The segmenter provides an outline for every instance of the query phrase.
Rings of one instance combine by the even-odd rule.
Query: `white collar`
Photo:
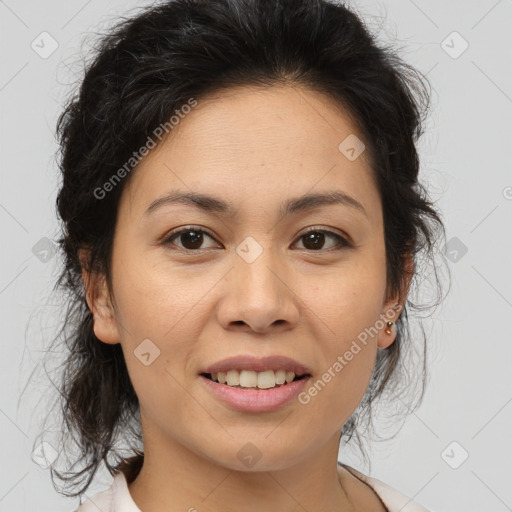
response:
[[[133,500],[129,492],[128,485],[124,474],[122,471],[118,471],[115,475],[112,485],[112,512],[141,512]]]
[[[339,463],[341,465],[348,469],[359,478],[368,484],[376,493],[384,503],[387,508],[392,512],[396,511],[405,512],[429,512],[427,509],[393,488],[378,479],[368,476],[367,476],[348,465]]]

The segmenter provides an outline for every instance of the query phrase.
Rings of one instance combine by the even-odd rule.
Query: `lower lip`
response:
[[[302,379],[277,387],[265,390],[234,388],[227,385],[215,382],[200,374],[200,379],[214,395],[226,404],[235,409],[247,412],[266,412],[273,411],[291,402],[302,391],[310,377],[305,377]]]

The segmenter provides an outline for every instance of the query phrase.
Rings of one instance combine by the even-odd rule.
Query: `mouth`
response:
[[[245,370],[231,370],[224,373],[200,373],[198,377],[210,395],[233,410],[249,413],[264,413],[278,410],[283,407],[291,406],[307,385],[312,376],[308,373],[295,375],[293,371],[285,372],[281,370],[276,371],[268,370],[259,373],[267,374],[261,377],[253,371]]]
[[[268,389],[272,389],[287,386],[288,384],[309,378],[311,375],[307,373],[301,375],[297,375],[293,372],[275,372],[271,371],[263,372],[259,372],[261,376],[256,372],[242,370],[242,372],[234,371],[211,373],[201,373],[200,375],[215,383],[225,385],[229,387],[238,389],[257,390],[263,391]]]

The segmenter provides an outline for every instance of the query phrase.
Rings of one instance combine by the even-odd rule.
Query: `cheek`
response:
[[[366,312],[366,317],[362,312],[340,305],[338,316],[339,320],[335,325],[333,334],[328,331],[323,330],[323,337],[316,337],[315,342],[317,346],[315,357],[318,363],[318,372],[311,380],[298,398],[300,403],[304,408],[304,413],[307,417],[308,429],[320,432],[324,431],[334,433],[345,423],[357,408],[366,392],[373,372],[377,350],[376,341],[369,336],[365,343],[359,341],[358,336],[364,328],[364,321],[372,315]]]
[[[317,314],[318,318],[322,320],[331,336],[342,341],[357,336],[361,331],[375,323],[382,311],[386,285],[386,271],[385,260],[375,248],[367,248],[326,272],[317,272],[311,276],[305,275],[300,277],[300,287],[296,292],[304,301],[305,305],[304,312],[311,311]]]
[[[308,288],[305,281],[302,295],[306,297],[303,310],[308,318],[306,322],[311,326],[316,326],[314,336],[318,348],[317,353],[322,363],[322,373],[307,391],[305,401],[309,400],[313,409],[318,408],[319,415],[321,408],[333,406],[336,411],[345,417],[353,412],[366,392],[373,370],[377,353],[377,333],[382,327],[381,315],[385,288],[385,262],[374,255],[367,258],[363,258],[349,267],[339,269],[331,275],[315,279],[314,286]]]
[[[125,253],[126,257],[118,260],[117,286],[115,291],[117,304],[116,319],[122,330],[122,344],[129,375],[141,403],[152,409],[164,400],[177,406],[183,391],[181,387],[190,376],[190,367],[189,361],[195,343],[200,337],[208,318],[208,294],[218,281],[218,277],[195,269],[181,270],[173,269],[169,262],[153,261]]]
[[[188,324],[199,301],[216,282],[212,279],[208,279],[208,275],[197,268],[188,270],[171,262],[165,258],[153,258],[150,253],[126,253],[117,260],[116,297],[119,306],[117,316],[128,332],[128,336],[134,341],[138,338],[145,337],[161,340],[171,337],[180,339],[183,326]]]

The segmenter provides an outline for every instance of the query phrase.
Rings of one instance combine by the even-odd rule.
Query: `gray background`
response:
[[[512,0],[432,1],[395,0],[388,2],[351,2],[383,40],[398,38],[402,57],[428,75],[433,88],[433,110],[420,146],[423,178],[442,211],[447,228],[448,253],[453,285],[445,304],[426,323],[432,376],[423,405],[410,416],[395,439],[374,444],[370,452],[373,463],[371,474],[403,492],[435,512],[512,510],[511,469],[512,386],[510,379],[512,348],[509,323],[512,316],[512,233],[512,175],[510,162],[512,97]],[[53,133],[58,114],[71,85],[81,78],[80,54],[86,55],[87,47],[83,43],[86,33],[104,30],[119,15],[150,2],[91,0],[86,2],[51,0],[45,2],[0,0],[0,25],[2,61],[0,68],[1,150],[0,223],[3,241],[0,274],[0,306],[3,330],[0,382],[0,511],[72,511],[79,500],[60,497],[53,488],[48,470],[32,454],[51,391],[41,365],[43,351],[54,333],[60,314],[58,303],[48,298],[58,271],[58,258],[52,256],[49,240],[56,238],[55,201],[58,175],[54,157],[56,146]],[[346,462],[365,471],[354,452],[343,447],[339,456]],[[87,494],[91,495],[110,483],[103,473]],[[40,33],[47,31],[59,46],[50,56],[51,40]],[[25,389],[32,371],[35,376]]]

